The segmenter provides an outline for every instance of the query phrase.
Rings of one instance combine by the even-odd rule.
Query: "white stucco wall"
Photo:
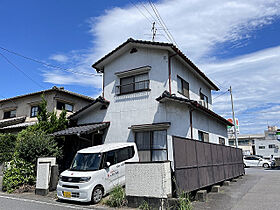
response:
[[[164,122],[170,122],[171,124],[167,131],[168,159],[173,160],[172,135],[183,137],[191,138],[190,123],[189,109],[187,105],[174,102],[159,103],[156,98],[160,96],[164,91],[169,89],[168,82],[168,55],[167,51],[161,50],[154,50],[146,48],[137,48],[139,52],[131,54],[128,51],[104,67],[104,83],[105,87],[104,92],[104,96],[106,100],[110,101],[108,108],[100,111],[100,107],[94,106],[78,118],[78,124],[83,124],[97,122],[110,122],[110,126],[106,135],[105,142],[134,142],[134,132],[128,128],[133,125],[148,124]],[[151,91],[146,91],[135,93],[116,96],[115,91],[116,85],[119,85],[119,78],[114,73],[124,71],[147,65],[152,67],[149,72],[150,86]],[[197,130],[202,130],[209,133],[209,142],[219,143],[219,136],[226,139],[226,144],[228,144],[227,137],[227,130],[226,125],[204,114],[194,111],[193,114],[193,135],[194,139],[198,139]],[[204,94],[208,94],[209,101],[211,101],[211,91],[201,82],[189,72],[189,77],[191,93],[191,99],[199,99],[199,89],[201,87]],[[177,73],[173,73],[176,79],[172,84],[177,91]],[[173,68],[174,72],[178,71]],[[183,71],[182,69],[177,72]]]
[[[211,90],[209,86],[208,86],[190,70],[192,68],[190,67],[185,65],[175,58],[171,58],[171,81],[172,79],[171,88],[172,94],[176,94],[176,96],[186,98],[182,94],[178,93],[177,82],[177,76],[179,76],[187,82],[189,83],[189,95],[191,100],[196,100],[196,101],[200,100],[200,89],[202,93],[208,97],[208,108],[212,110],[212,103]]]

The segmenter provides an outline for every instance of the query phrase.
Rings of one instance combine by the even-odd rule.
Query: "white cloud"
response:
[[[248,133],[258,132],[260,125],[273,124],[280,124],[279,116],[280,112],[280,95],[277,87],[280,82],[279,70],[280,62],[280,46],[264,50],[254,53],[229,60],[210,64],[199,65],[206,69],[211,78],[214,78],[220,82],[221,82],[223,87],[227,87],[232,86],[233,92],[236,115],[239,119],[241,127],[241,131]],[[212,98],[218,97],[213,100],[214,104],[213,106],[216,112],[220,113],[225,117],[231,117],[231,107],[229,93],[222,96],[217,95]],[[242,127],[243,121],[246,126]]]
[[[69,58],[65,55],[61,54],[54,54],[50,56],[49,59],[54,60],[54,61],[63,63],[67,62]]]
[[[280,98],[274,85],[280,80],[277,77],[277,68],[280,64],[279,60],[279,48],[275,48],[223,62],[219,62],[215,56],[216,46],[226,42],[231,43],[231,47],[241,47],[246,44],[246,40],[250,39],[254,32],[264,26],[273,22],[275,18],[278,18],[280,13],[280,4],[279,0],[260,0],[256,1],[252,0],[235,0],[231,1],[219,0],[213,0],[209,1],[201,0],[163,0],[155,4],[169,29],[173,35],[179,47],[186,55],[211,76],[214,81],[220,81],[222,85],[227,87],[231,84],[233,87],[236,106],[237,114],[244,112],[249,107],[256,107],[258,110],[260,106],[270,102],[279,103],[278,98]],[[151,24],[132,4],[125,7],[121,8],[117,7],[106,11],[103,16],[91,18],[89,22],[90,29],[89,33],[93,36],[92,42],[87,50],[80,53],[81,51],[71,52],[68,61],[76,60],[72,65],[72,70],[93,73],[91,66],[95,61],[112,50],[130,37],[137,39],[151,40]],[[89,85],[92,87],[101,87],[101,82],[100,78],[94,77],[91,78],[79,76],[72,74],[66,76],[59,71],[44,73],[45,81],[58,84],[74,84]],[[248,117],[242,117],[240,123],[244,122],[247,126],[240,129],[245,132],[256,131],[253,129],[263,126],[263,114],[256,114],[252,110]],[[225,104],[225,96],[218,98],[214,106],[215,110],[219,113],[223,114],[226,112],[230,113],[230,106],[228,97]],[[162,41],[167,42],[162,30],[158,30],[159,34],[156,37],[156,41]],[[152,21],[150,16],[141,3],[137,3],[137,7]],[[144,6],[152,13],[148,3],[144,3]],[[275,122],[275,114],[269,120]],[[160,25],[156,26],[160,29]]]

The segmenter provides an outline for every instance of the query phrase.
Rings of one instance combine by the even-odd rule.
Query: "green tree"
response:
[[[0,163],[7,162],[5,161],[10,161],[12,159],[15,148],[16,140],[16,135],[12,134],[0,134]]]

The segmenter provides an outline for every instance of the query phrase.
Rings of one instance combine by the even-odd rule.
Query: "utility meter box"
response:
[[[56,158],[54,157],[48,157],[46,158],[38,158],[37,163],[37,172],[36,185],[35,194],[42,195],[47,195],[49,191],[49,186],[51,174],[51,167],[56,165]]]

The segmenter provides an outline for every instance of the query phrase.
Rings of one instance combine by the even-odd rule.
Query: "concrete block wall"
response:
[[[126,196],[141,197],[162,198],[166,198],[171,196],[172,192],[171,179],[171,170],[170,161],[164,161],[160,162],[138,163],[126,163]]]

